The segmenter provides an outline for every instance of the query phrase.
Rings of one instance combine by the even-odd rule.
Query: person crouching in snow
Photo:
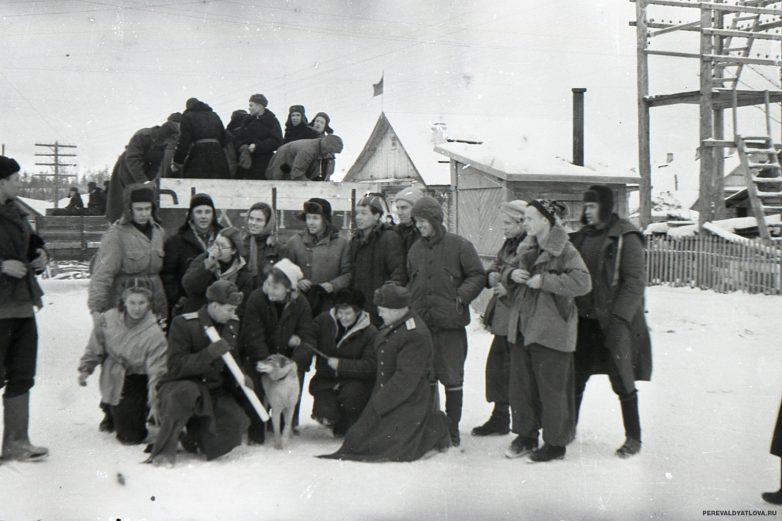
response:
[[[576,343],[577,312],[574,298],[589,292],[592,286],[589,273],[579,253],[569,241],[568,234],[558,222],[557,215],[562,208],[561,202],[538,199],[530,202],[525,210],[524,225],[527,235],[520,245],[516,256],[503,273],[502,282],[513,295],[508,324],[508,340],[511,344],[511,364],[509,388],[513,432],[518,435],[505,454],[510,459],[529,454],[532,461],[541,462],[564,458],[567,445],[573,440],[575,431],[574,378],[573,354]],[[544,446],[538,449],[538,436],[542,427]]]
[[[166,370],[167,340],[152,311],[153,296],[149,283],[143,279],[129,279],[126,283],[118,306],[102,314],[94,328],[78,367],[78,384],[84,386],[97,365],[101,364],[100,387],[103,408],[106,416],[103,421],[113,426],[118,440],[125,444],[137,444],[143,442],[147,436],[146,421],[148,417],[157,423],[158,416],[157,385]]]
[[[355,424],[347,431],[343,444],[337,452],[319,457],[334,459],[364,461],[410,461],[417,460],[433,449],[445,451],[451,444],[447,417],[435,407],[434,394],[436,388],[430,381],[433,354],[431,335],[423,320],[410,310],[410,294],[407,289],[390,281],[375,291],[374,300],[385,324],[375,338],[374,347],[377,358],[377,379],[368,404]]]
[[[227,280],[235,284],[244,295],[244,303],[254,287],[252,274],[248,269],[243,255],[242,234],[237,228],[229,227],[221,230],[208,250],[194,258],[190,264],[182,279],[182,285],[187,295],[183,310],[184,313],[196,311],[205,304],[207,288],[217,280]],[[244,305],[240,304],[237,309],[237,316],[241,319]]]
[[[315,318],[314,329],[318,350],[328,358],[317,356],[316,372],[309,385],[309,392],[314,398],[312,417],[321,424],[331,427],[335,436],[341,436],[355,423],[369,400],[376,375],[377,363],[373,344],[378,331],[371,322],[369,314],[364,310],[365,300],[363,294],[357,290],[350,288],[336,292],[334,307]]]
[[[303,384],[304,376],[311,362],[311,346],[315,345],[312,326],[312,313],[306,298],[297,291],[298,284],[303,276],[301,269],[288,259],[282,259],[273,266],[262,287],[253,291],[248,299],[241,328],[240,344],[247,360],[247,367],[255,367],[256,362],[266,359],[270,354],[281,354],[294,360],[297,364],[300,389]],[[252,415],[248,439],[251,444],[262,444],[265,440],[265,427],[256,416]],[[293,427],[295,433],[298,423],[300,400],[295,409]],[[250,373],[257,380],[255,387],[260,395],[260,376],[254,371]]]
[[[207,303],[198,311],[177,316],[172,320],[168,338],[169,343],[167,371],[158,390],[161,427],[147,462],[173,466],[181,431],[187,426],[187,432],[182,444],[192,451],[201,451],[209,461],[222,456],[241,444],[243,435],[249,425],[249,420],[237,401],[240,389],[221,358],[224,353],[231,353],[237,361],[243,360],[237,348],[238,322],[235,312],[243,297],[235,284],[226,280],[218,280],[209,287],[206,294]],[[214,327],[222,339],[215,342],[210,341],[206,329]]]
[[[329,135],[324,137],[315,139],[304,139],[290,142],[279,147],[269,164],[265,179],[274,180],[323,181],[329,181],[330,177],[334,171],[334,155],[343,151],[343,142],[341,138],[335,135]]]

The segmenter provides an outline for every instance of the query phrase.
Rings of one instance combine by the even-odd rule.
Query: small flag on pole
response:
[[[383,73],[379,82],[375,84],[373,84],[373,97],[375,97],[383,94],[384,74],[385,73]]]

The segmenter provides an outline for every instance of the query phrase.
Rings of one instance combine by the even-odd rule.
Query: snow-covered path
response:
[[[739,294],[723,295],[696,290],[659,287],[648,289],[649,324],[652,328],[655,369],[652,382],[640,384],[641,419],[644,430],[644,449],[639,457],[621,461],[612,454],[623,438],[619,406],[605,377],[595,377],[589,384],[577,437],[564,461],[537,465],[502,457],[511,436],[478,439],[469,436],[469,429],[485,420],[490,410],[483,398],[483,366],[491,336],[472,325],[470,335],[461,449],[411,464],[367,464],[321,460],[312,456],[335,450],[340,443],[308,418],[312,400],[305,392],[302,433],[284,453],[267,446],[239,448],[221,460],[210,463],[182,454],[174,470],[139,464],[145,457],[140,447],[126,447],[96,429],[100,416],[96,374],[86,389],[76,386],[76,365],[89,333],[90,319],[86,311],[85,281],[51,281],[46,283],[46,306],[38,317],[41,336],[37,385],[33,392],[32,441],[51,447],[49,462],[34,464],[0,464],[0,519],[86,520],[242,519],[416,519],[439,520],[496,519],[572,520],[701,519],[703,509],[768,510],[758,494],[777,485],[779,462],[767,453],[782,388],[782,363],[779,320],[782,298]]]

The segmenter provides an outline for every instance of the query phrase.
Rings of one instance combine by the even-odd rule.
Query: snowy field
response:
[[[491,336],[471,325],[461,448],[413,464],[372,464],[319,460],[312,456],[334,451],[340,443],[308,418],[312,399],[304,393],[302,433],[286,451],[244,446],[212,463],[181,453],[175,470],[142,465],[142,447],[123,447],[112,436],[97,431],[100,416],[96,373],[86,389],[76,386],[76,366],[89,333],[90,319],[86,310],[86,281],[45,281],[46,306],[38,317],[41,338],[37,384],[32,395],[32,439],[52,449],[48,463],[0,465],[0,520],[242,520],[247,519],[466,520],[489,519],[572,520],[703,519],[702,510],[768,510],[759,492],[777,488],[780,463],[767,453],[782,388],[782,363],[779,327],[782,298],[656,287],[648,290],[649,323],[653,330],[655,368],[652,382],[639,385],[644,447],[639,457],[622,461],[612,454],[623,440],[620,412],[606,377],[594,377],[587,390],[577,440],[569,446],[566,460],[547,464],[534,464],[502,457],[511,436],[480,439],[469,436],[469,429],[485,420],[490,410],[483,397],[483,366]]]

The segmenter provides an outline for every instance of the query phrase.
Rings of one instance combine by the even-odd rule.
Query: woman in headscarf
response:
[[[271,268],[280,258],[280,247],[275,233],[276,221],[273,209],[267,204],[260,201],[251,206],[247,213],[245,221],[245,227],[242,233],[242,242],[247,262],[247,268],[253,276],[253,288],[259,287],[265,279]]]

